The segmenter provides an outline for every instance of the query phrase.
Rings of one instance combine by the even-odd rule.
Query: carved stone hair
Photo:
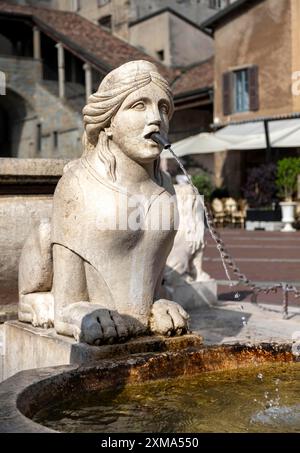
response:
[[[173,115],[173,103],[172,94],[168,82],[159,74],[155,65],[146,61],[141,60],[129,62],[123,65],[110,72],[102,81],[96,93],[92,94],[88,99],[87,105],[83,108],[83,119],[85,131],[83,137],[84,156],[97,147],[98,156],[105,166],[107,174],[114,182],[115,178],[115,158],[109,148],[109,140],[105,132],[105,128],[109,127],[112,119],[128,95],[152,82],[161,88],[167,95],[170,101],[171,107],[169,117]],[[154,167],[158,167],[159,161],[157,161]]]

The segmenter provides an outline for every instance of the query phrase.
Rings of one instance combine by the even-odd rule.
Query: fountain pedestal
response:
[[[77,364],[82,365],[91,362],[96,362],[100,360],[115,357],[127,356],[131,354],[153,352],[176,351],[189,347],[195,347],[202,344],[202,337],[191,334],[178,337],[146,336],[132,339],[125,343],[120,343],[112,345],[94,346],[83,343],[78,343],[70,337],[57,334],[54,329],[45,329],[33,327],[32,325],[23,323],[18,321],[9,321],[4,324],[4,366],[3,379],[6,379],[16,373],[23,370],[62,365]]]

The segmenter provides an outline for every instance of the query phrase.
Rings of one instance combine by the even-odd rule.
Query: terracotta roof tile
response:
[[[153,61],[158,67],[162,75],[167,78],[172,85],[173,95],[177,95],[214,85],[213,84],[213,58],[206,61],[185,69],[174,69],[168,68],[158,62],[148,55],[120,39],[114,36],[100,27],[85,19],[75,13],[54,10],[46,8],[18,5],[11,4],[1,0],[0,3],[0,13],[17,14],[28,16],[45,32],[51,35],[54,39],[61,40],[67,48],[106,72],[122,64],[132,60],[145,59],[149,61]]]
[[[101,69],[108,71],[126,62],[133,60],[145,59],[149,61],[153,61],[159,68],[162,75],[172,82],[178,73],[178,71],[167,68],[146,54],[122,40],[112,35],[98,26],[74,13],[54,10],[46,8],[15,5],[0,1],[0,13],[7,13],[31,16],[34,22],[45,32],[52,33],[53,37],[59,39],[70,49],[82,56],[87,60],[96,65]]]
[[[211,87],[213,86],[214,76],[214,61],[213,57],[205,61],[186,69],[182,74],[175,82],[173,85],[173,92],[175,96],[181,94],[197,90],[202,88]]]

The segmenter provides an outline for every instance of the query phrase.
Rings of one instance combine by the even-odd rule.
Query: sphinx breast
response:
[[[175,198],[162,188],[159,192],[147,198],[139,196],[130,196],[124,191],[120,192],[102,184],[82,171],[71,171],[64,175],[57,188],[54,198],[52,241],[64,245],[74,251],[97,267],[110,260],[123,258],[135,249],[140,253],[144,253],[151,261],[155,261],[155,256],[158,252],[164,260],[170,250],[178,225],[178,212]]]

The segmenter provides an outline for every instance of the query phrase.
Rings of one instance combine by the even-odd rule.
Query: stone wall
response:
[[[36,86],[36,110],[42,129],[42,139],[41,150],[36,152],[35,157],[67,159],[77,158],[82,154],[81,139],[83,131],[82,120],[82,114],[73,110],[68,104],[68,100],[64,101],[61,100],[47,89],[47,86],[40,82]],[[54,137],[54,132],[57,132],[57,146],[55,146]]]
[[[82,117],[80,112],[71,107],[69,100],[60,100],[55,91],[58,82],[45,83],[41,78],[41,62],[32,58],[0,57],[0,68],[6,74],[7,88],[6,95],[0,97],[0,110],[8,116],[9,123],[12,128],[10,152],[2,148],[0,155],[26,158],[44,157],[49,158],[75,158],[81,155]],[[41,134],[39,146],[38,127]],[[57,134],[57,140],[54,139],[54,134]]]
[[[18,300],[18,264],[22,248],[25,241],[32,228],[43,218],[47,218],[51,217],[52,209],[52,194],[25,193],[31,189],[38,182],[43,186],[52,183],[52,192],[55,186],[54,179],[57,182],[62,173],[63,168],[67,161],[61,160],[52,160],[42,159],[38,160],[30,159],[0,159],[0,188],[3,194],[0,197],[0,323],[16,313]],[[13,195],[5,194],[9,192],[10,185],[14,187],[19,186],[19,194]]]
[[[112,15],[112,30],[113,34],[125,40],[128,40],[129,5],[128,0],[110,0],[108,1],[102,0],[102,2],[87,0],[81,0],[78,2],[79,8],[76,12],[85,18],[98,25],[99,18],[110,15]],[[72,4],[70,0],[54,0],[52,3],[54,8],[65,10],[72,10]]]
[[[158,53],[162,51],[164,55],[162,62],[167,66],[171,66],[172,61],[172,57],[170,53],[170,19],[169,21],[170,14],[167,12],[153,17],[145,21],[134,24],[130,27],[130,44],[139,48],[157,60],[159,60]]]
[[[226,121],[243,120],[256,116],[264,116],[291,113],[293,109],[293,101],[291,92],[292,70],[291,8],[288,0],[266,0],[249,8],[242,13],[232,18],[215,31],[215,85],[214,116]],[[257,64],[259,72],[259,111],[238,113],[227,117],[223,116],[222,93],[222,73]],[[299,23],[297,29],[299,33]]]
[[[30,105],[34,102],[35,87],[37,82],[41,80],[42,70],[41,61],[26,57],[4,56],[0,56],[0,65],[1,69],[6,75],[7,86],[24,98],[26,102]]]
[[[0,197],[0,248],[1,252],[0,259],[0,311],[9,312],[15,312],[18,301],[18,263],[23,245],[28,235],[36,223],[43,218],[48,218],[51,216],[52,200],[52,196],[46,195],[17,195],[13,196],[4,196]]]
[[[214,52],[214,46],[213,39],[208,36],[196,27],[192,26],[180,18],[172,14],[169,14],[170,30],[170,34],[169,38],[170,44],[171,66],[175,67],[178,66],[187,66],[202,61],[206,60],[212,56]]]
[[[27,157],[34,157],[36,146],[36,129],[37,115],[35,107],[35,95],[36,85],[41,76],[41,66],[40,62],[31,58],[19,57],[12,57],[0,57],[0,69],[5,73],[6,79],[6,95],[0,97],[0,108],[3,114],[7,116],[10,131],[7,143],[0,139],[1,147],[6,148],[0,150],[1,156],[13,156],[17,157],[21,148],[22,154]]]
[[[133,23],[130,27],[129,39],[131,44],[140,48],[154,58],[159,59],[158,52],[164,51],[164,57],[161,61],[167,66],[174,67],[186,66],[210,58],[213,53],[213,40],[196,27],[170,12],[167,11],[161,14],[158,14],[144,21]]]

